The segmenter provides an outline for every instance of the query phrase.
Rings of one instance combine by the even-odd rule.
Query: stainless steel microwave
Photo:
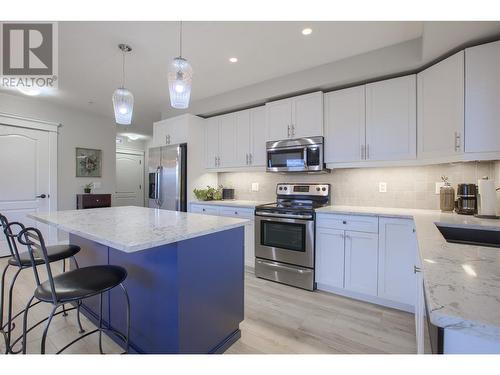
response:
[[[277,141],[270,141],[266,143],[267,159],[266,172],[328,172],[324,163],[324,141],[323,137],[311,137],[309,138],[302,138]]]

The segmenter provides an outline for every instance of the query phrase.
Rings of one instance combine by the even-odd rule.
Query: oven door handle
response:
[[[270,267],[275,268],[282,269],[302,274],[306,273],[310,273],[313,271],[311,270],[299,269],[292,267],[287,266],[282,264],[278,264],[273,262],[268,262],[260,260],[257,259],[257,263]]]
[[[255,215],[259,216],[270,217],[280,218],[295,219],[313,219],[313,215],[301,215],[281,214],[277,214],[266,212],[261,211],[257,211],[256,210]]]

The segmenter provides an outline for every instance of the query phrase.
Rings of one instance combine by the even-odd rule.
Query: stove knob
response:
[[[318,191],[320,191],[320,188],[318,187],[315,189]]]
[[[326,187],[324,187],[323,186],[322,191],[326,191]]]
[[[282,190],[284,189],[281,187],[279,187],[280,192]]]
[[[284,188],[285,192],[287,189],[286,185]]]

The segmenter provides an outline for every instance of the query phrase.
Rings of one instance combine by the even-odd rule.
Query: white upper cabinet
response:
[[[464,118],[464,52],[461,51],[419,73],[417,77],[418,83],[417,87],[418,97],[418,151],[419,159],[443,158],[457,156],[463,152]]]
[[[362,161],[365,143],[365,85],[336,91],[325,94],[324,101],[325,135],[325,163],[348,162]]]
[[[250,166],[266,166],[266,143],[267,127],[265,113],[265,105],[260,107],[254,108],[249,110],[250,120],[251,145],[250,152]]]
[[[241,111],[236,113],[235,132],[235,155],[234,159],[237,166],[244,166],[249,164],[250,144],[251,131],[250,126],[250,111]]]
[[[466,108],[465,113],[465,152],[496,152],[500,151],[500,42],[494,42],[466,49],[465,54],[465,104]]]
[[[183,143],[188,143],[188,129],[187,120],[186,116],[179,116],[177,117],[171,118],[160,121],[153,124],[153,146],[160,146]]]
[[[291,134],[291,138],[296,138],[318,136],[323,136],[323,92],[316,92],[309,94],[303,95],[292,98],[292,113]]]
[[[377,82],[366,85],[366,140],[365,159],[372,161],[401,160],[416,159],[416,79],[415,75],[401,77]]]
[[[213,117],[206,120],[205,133],[205,144],[206,164],[206,168],[213,169],[218,167],[219,149],[219,117]]]
[[[271,102],[266,104],[266,118],[268,130],[268,140],[280,140],[290,138],[291,121],[292,115],[292,102],[290,99],[278,100],[280,101]]]
[[[235,139],[237,123],[237,113],[232,113],[220,116],[219,117],[219,163],[218,167],[224,168],[225,167],[232,167],[237,165],[235,160],[236,152],[236,144]]]
[[[310,137],[323,135],[323,92],[316,92],[273,102],[266,103],[266,118],[268,130],[268,140],[280,140],[290,138]]]

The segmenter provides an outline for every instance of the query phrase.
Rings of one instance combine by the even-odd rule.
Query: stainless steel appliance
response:
[[[267,158],[267,172],[328,172],[324,163],[324,141],[323,137],[311,137],[277,141],[272,141],[266,142]]]
[[[148,165],[149,175],[149,207],[156,208],[179,211],[187,211],[186,190],[186,182],[187,175],[186,171],[187,155],[187,144],[158,147],[149,149],[149,161]]]
[[[463,183],[458,185],[457,190],[457,199],[455,202],[455,210],[458,214],[471,215],[477,213],[477,185],[473,184],[467,184]]]
[[[255,210],[255,275],[259,277],[309,290],[315,290],[314,275],[315,233],[315,213],[314,209],[328,204],[330,196],[330,184],[293,184],[281,183],[276,186],[277,202],[258,206]]]

